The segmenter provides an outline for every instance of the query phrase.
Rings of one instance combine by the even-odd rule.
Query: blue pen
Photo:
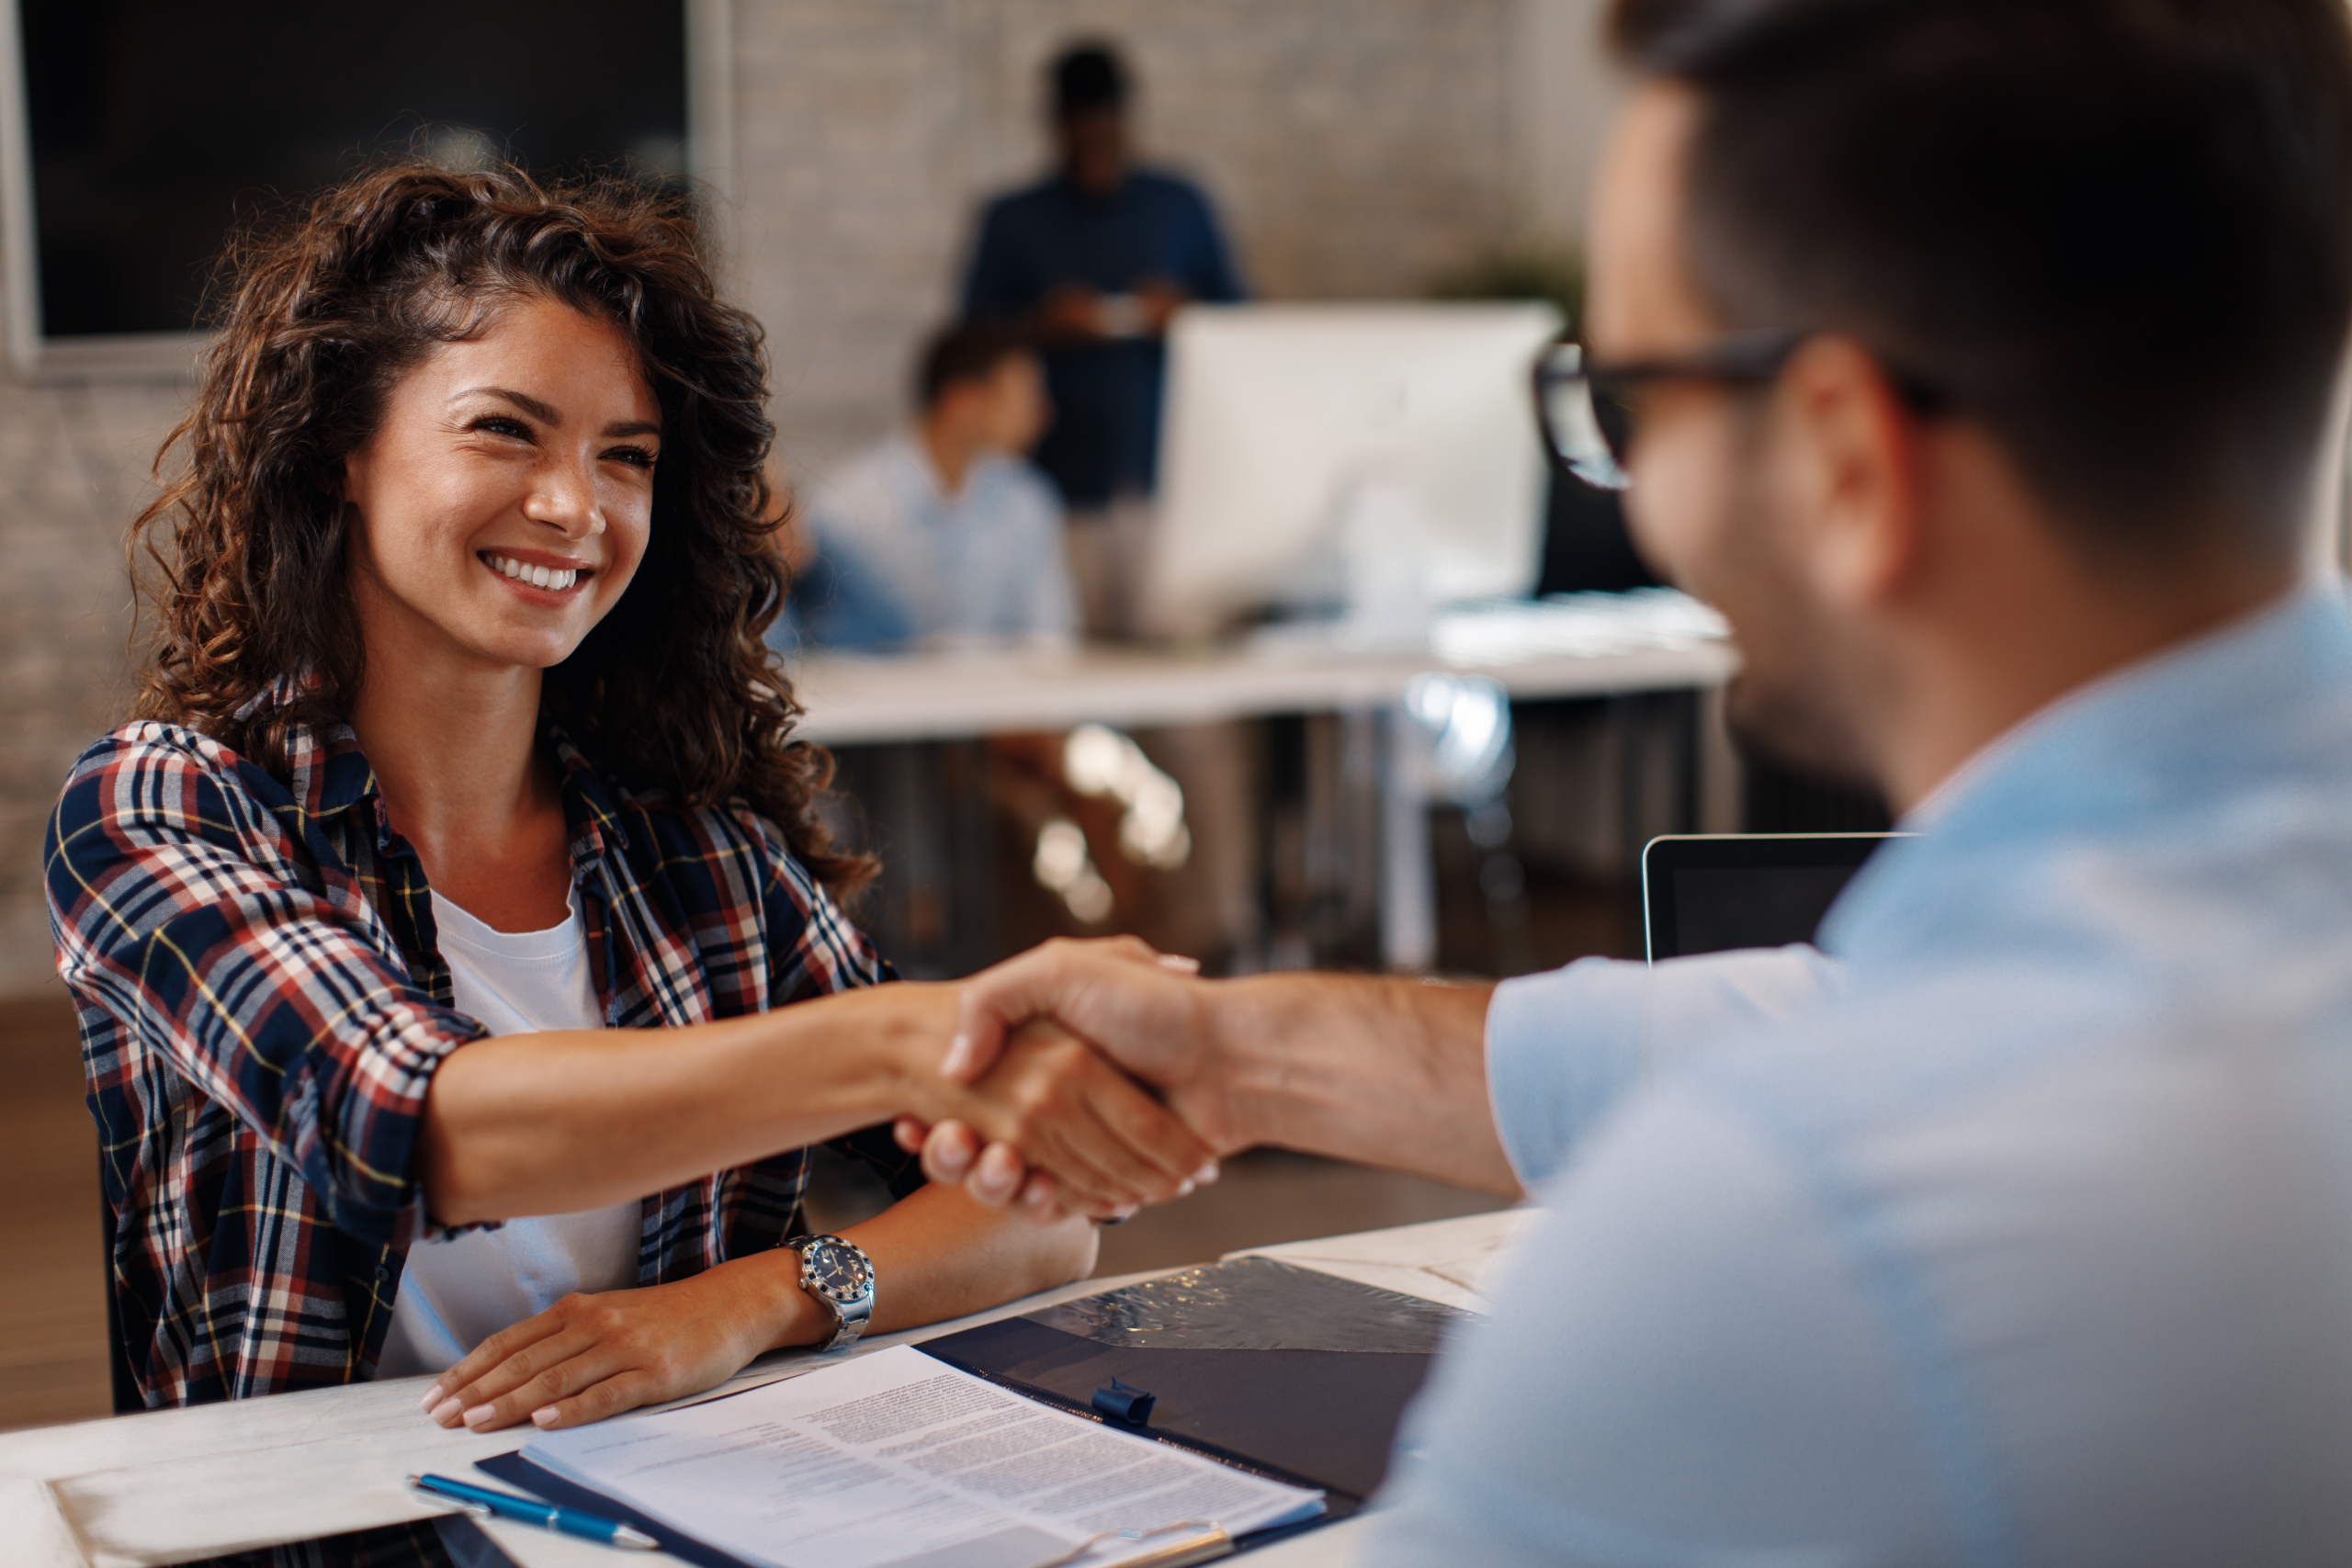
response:
[[[651,1551],[659,1548],[657,1540],[620,1521],[435,1475],[411,1475],[406,1478],[409,1485],[456,1503],[468,1513],[489,1513],[616,1547]]]

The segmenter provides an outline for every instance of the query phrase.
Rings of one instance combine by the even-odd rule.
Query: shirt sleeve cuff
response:
[[[1508,1156],[1523,1185],[1532,1186],[1559,1171],[1573,1147],[1648,1074],[1723,1041],[1743,1029],[1787,1021],[1804,1011],[1838,985],[1839,964],[1808,944],[1744,950],[1668,960],[1656,964],[1590,957],[1560,970],[1504,982],[1489,1003],[1487,1022],[1487,1075],[1492,1111]]]
[[[1490,999],[1486,1021],[1487,1071],[1492,1112],[1508,1157],[1522,1184],[1531,1189],[1558,1171],[1581,1136],[1621,1100],[1639,1074],[1645,964],[1589,957],[1559,970],[1505,981]]]

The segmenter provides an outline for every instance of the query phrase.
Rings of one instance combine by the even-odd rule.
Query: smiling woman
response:
[[[625,183],[544,190],[511,169],[462,175],[413,164],[365,173],[232,251],[197,406],[165,447],[179,474],[140,521],[154,638],[131,722],[79,760],[52,819],[45,869],[61,971],[75,998],[117,1239],[108,1269],[128,1375],[153,1406],[407,1373],[438,1372],[424,1403],[443,1424],[561,1426],[709,1386],[763,1350],[930,1321],[1083,1274],[1094,1253],[1084,1219],[993,1213],[917,1179],[876,1128],[899,1112],[986,1122],[1059,1172],[1071,1207],[1100,1215],[1176,1192],[1208,1162],[1207,1147],[1076,1042],[1039,1035],[975,1091],[939,1082],[954,1004],[944,988],[899,985],[831,897],[868,868],[832,851],[809,808],[828,760],[791,737],[791,688],[760,640],[780,601],[760,331],[716,296],[689,207]],[[798,1235],[808,1145],[830,1139],[889,1168],[901,1201],[839,1239]],[[817,1286],[847,1271],[868,1285],[854,1301]]]
[[[507,170],[468,175],[396,164],[325,193],[293,225],[241,237],[223,259],[215,320],[221,330],[195,411],[175,434],[187,466],[136,526],[161,570],[156,653],[142,686],[139,713],[205,730],[275,767],[287,727],[348,718],[366,661],[353,611],[368,575],[347,572],[341,525],[372,473],[421,508],[428,495],[479,489],[502,455],[511,486],[550,475],[558,457],[595,453],[582,483],[637,522],[628,555],[568,625],[572,656],[546,661],[548,716],[616,773],[700,803],[740,790],[786,830],[793,852],[829,886],[854,885],[866,868],[831,855],[807,809],[823,759],[790,742],[788,689],[774,680],[756,636],[781,600],[780,572],[768,536],[774,513],[760,463],[768,443],[765,361],[757,323],[716,298],[693,211],[684,201],[619,182],[548,192]],[[569,547],[524,533],[510,540],[516,564],[562,570]],[[529,377],[613,407],[573,407],[514,383]],[[310,678],[277,704],[254,701],[295,670]],[[540,508],[577,503],[560,478]],[[322,512],[322,490],[342,492],[345,513]],[[667,525],[654,541],[645,526],[657,500]],[[519,314],[526,331],[492,330]]]

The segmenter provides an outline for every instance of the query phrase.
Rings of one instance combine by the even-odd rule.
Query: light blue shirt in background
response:
[[[930,460],[912,435],[901,434],[861,453],[811,489],[803,522],[820,564],[807,574],[795,605],[800,636],[821,646],[871,649],[921,644],[1070,640],[1078,630],[1078,615],[1064,551],[1060,504],[1046,479],[1024,459],[990,455],[973,463],[957,494],[944,494]]]
[[[1366,1555],[1376,1564],[2280,1564],[2352,1562],[2352,615],[2333,585],[2102,681],[2042,711],[1972,761],[1853,882],[1825,926],[1824,946],[1640,965],[1592,961],[1502,987],[1488,1016],[1489,1089],[1508,1152],[1549,1210],[1412,1415]]]

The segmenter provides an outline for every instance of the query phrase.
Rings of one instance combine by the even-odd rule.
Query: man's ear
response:
[[[1923,543],[1916,435],[1910,413],[1875,358],[1850,339],[1827,334],[1809,341],[1792,355],[1779,382],[1773,414],[1784,515],[1802,570],[1827,602],[1855,608],[1876,603],[1899,591],[1921,558]]]

